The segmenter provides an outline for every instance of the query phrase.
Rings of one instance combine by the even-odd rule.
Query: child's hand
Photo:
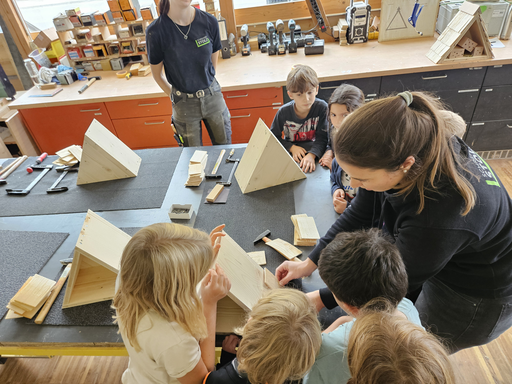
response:
[[[227,352],[234,354],[236,354],[236,347],[239,345],[240,339],[237,335],[233,334],[230,335],[225,337],[225,338],[222,343],[222,349]]]
[[[307,173],[309,172],[313,172],[315,169],[315,160],[316,156],[312,153],[308,153],[305,157],[304,156],[299,164],[303,172]]]
[[[335,190],[333,194],[333,203],[335,199],[340,199],[338,198],[344,199],[345,197],[345,193],[343,189],[339,188]]]
[[[294,160],[298,163],[301,161],[306,154],[308,152],[303,148],[301,147],[296,145],[292,145],[292,146],[290,149],[290,153],[291,153]]]
[[[222,224],[213,229],[210,233],[211,244],[214,250],[214,257],[216,258],[221,245],[220,243],[221,241],[221,237],[225,236],[226,234],[222,232],[225,227],[225,224]]]
[[[200,287],[202,301],[204,305],[211,304],[215,304],[221,299],[226,296],[229,291],[231,287],[231,284],[225,273],[220,266],[216,264],[214,269],[210,269],[208,273],[204,278],[201,284],[201,289]]]
[[[328,168],[331,169],[332,162],[334,157],[333,155],[333,151],[331,150],[327,150],[319,161],[319,163],[320,165]]]
[[[343,198],[333,198],[333,203],[335,211],[339,214],[342,214],[346,208],[348,204],[347,200],[346,200]]]

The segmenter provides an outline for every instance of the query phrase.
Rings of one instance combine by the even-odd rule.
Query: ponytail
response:
[[[170,0],[160,0],[158,5],[158,9],[159,13],[160,16],[167,15],[170,9]]]
[[[459,171],[464,166],[454,154],[450,138],[451,134],[439,112],[443,109],[442,104],[428,93],[412,92],[410,103],[401,96],[393,96],[373,101],[363,106],[350,115],[343,123],[343,127],[336,134],[333,141],[335,154],[341,160],[358,167],[372,169],[384,169],[391,172],[397,171],[409,156],[413,156],[415,161],[404,178],[406,185],[398,193],[407,195],[415,189],[418,191],[420,202],[417,213],[421,213],[424,208],[426,191],[435,191],[441,176],[447,176],[466,202],[461,215],[466,215],[475,206],[476,194],[470,182]]]

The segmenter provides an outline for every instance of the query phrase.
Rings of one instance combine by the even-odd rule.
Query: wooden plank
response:
[[[215,202],[215,201],[223,190],[225,185],[217,184],[216,185],[208,195],[207,194],[206,200],[209,202]]]
[[[247,317],[247,312],[245,311],[229,297],[225,297],[217,302],[217,310],[216,333],[225,334],[229,334],[234,332],[238,328],[244,325],[246,321]]]
[[[85,134],[83,148],[82,159],[78,174],[77,185],[80,185],[104,181],[128,178],[137,176],[142,159],[111,132],[95,119],[93,121]]]
[[[13,0],[4,0],[0,2],[0,13],[6,25],[9,30],[16,45],[20,53],[24,59],[28,58],[28,54],[32,51],[31,50],[28,42],[32,40],[27,31],[23,26],[23,22],[21,17],[16,10],[16,6]]]
[[[207,151],[197,150],[196,150],[190,160],[190,164],[202,164],[205,160],[207,157]]]
[[[259,119],[242,158],[235,172],[235,176],[243,194],[290,182],[306,178],[306,176],[288,152],[272,133],[261,119]]]
[[[270,289],[277,289],[281,288],[281,287],[275,275],[266,268],[264,268],[264,284]]]
[[[16,305],[22,308],[26,308],[28,310],[35,307],[41,300],[41,299],[47,295],[55,285],[55,281],[44,277],[40,275],[36,274],[30,280],[25,287],[14,296],[11,300]]]
[[[302,253],[303,252],[289,243],[281,239],[275,239],[270,241],[266,242],[266,244],[274,249],[282,255],[289,260],[292,260],[297,257],[301,255]]]
[[[313,217],[296,217],[298,231],[301,239],[316,240],[320,238],[315,222]]]
[[[233,5],[233,0],[219,0],[220,10],[221,14],[226,20],[226,26],[228,37],[231,32],[237,37],[236,22],[236,18]]]
[[[248,254],[258,265],[263,266],[261,265],[266,265],[266,258],[265,251],[256,251],[254,252],[248,252]]]
[[[82,156],[82,152],[83,152],[81,147],[77,145],[74,145],[69,148],[70,153],[79,161],[81,161]]]

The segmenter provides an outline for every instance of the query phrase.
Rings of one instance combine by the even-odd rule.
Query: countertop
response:
[[[255,88],[282,86],[286,84],[286,77],[292,66],[298,63],[309,65],[317,71],[320,82],[430,71],[508,64],[512,64],[512,42],[508,40],[501,40],[505,47],[493,49],[495,59],[455,61],[444,64],[435,64],[427,58],[426,54],[437,38],[430,37],[378,43],[375,39],[363,44],[340,46],[336,43],[326,44],[324,54],[305,57],[303,48],[296,53],[272,57],[255,50],[250,57],[242,57],[240,53],[229,59],[219,59],[217,78],[224,92]],[[91,76],[102,76],[101,80],[96,82],[82,94],[77,93],[84,83],[78,82],[63,86],[64,90],[53,97],[29,97],[33,95],[48,93],[34,87],[8,106],[12,109],[23,109],[49,107],[135,99],[146,99],[166,96],[150,75],[143,77],[134,76],[130,80],[116,78],[115,71],[91,73]]]

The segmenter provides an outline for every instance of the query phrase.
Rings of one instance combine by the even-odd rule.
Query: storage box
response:
[[[132,9],[128,10],[123,10],[123,15],[126,21],[134,21],[138,19],[137,14],[135,9]]]
[[[120,39],[123,39],[131,37],[130,29],[127,27],[125,28],[120,28],[117,30],[117,34]]]
[[[129,27],[133,36],[145,36],[145,33],[143,24],[142,23],[140,24],[131,24]]]
[[[68,17],[74,27],[81,27],[83,25],[81,20],[78,15],[73,15]]]
[[[102,45],[95,45],[92,47],[95,53],[95,56],[100,57],[105,57],[107,56],[107,52],[105,48],[104,44],[100,44]]]
[[[73,25],[69,19],[67,15],[59,14],[61,15],[59,15],[53,19],[53,22],[57,31],[65,31],[73,28]]]
[[[80,47],[77,47],[73,48],[69,48],[68,47],[67,52],[71,60],[77,60],[81,58],[82,58],[82,53]]]
[[[103,70],[102,64],[101,61],[93,61],[92,64],[94,68],[94,70],[99,71]]]
[[[81,13],[80,9],[81,8],[77,7],[76,8],[68,10],[65,11],[67,16],[71,16],[80,15]]]
[[[108,5],[110,10],[113,12],[120,12],[121,10],[120,6],[117,0],[107,0]]]
[[[131,0],[119,0],[119,3],[121,10],[126,11],[126,10],[130,10],[134,8],[132,3]]]
[[[147,53],[146,52],[146,42],[147,41],[138,39],[137,48],[137,52],[143,54]]]
[[[86,30],[81,30],[76,33],[75,36],[77,43],[81,44],[90,42],[92,41],[92,37],[91,32],[92,31],[84,29]]]
[[[92,63],[90,62],[85,61],[81,64],[83,65],[85,71],[94,71],[94,67]]]
[[[105,59],[100,61],[102,68],[105,71],[110,71],[112,70],[111,66],[110,61],[109,59]]]
[[[51,49],[46,51],[46,55],[51,59],[58,59],[63,56],[65,55],[65,53],[64,49],[60,40],[55,40],[57,41],[53,41],[50,45]]]
[[[92,46],[90,45],[86,45],[88,46],[83,47],[83,52],[85,57],[96,57],[95,52]]]
[[[117,23],[121,23],[125,21],[123,14],[121,11],[112,11],[112,15],[113,21]]]
[[[127,57],[122,57],[118,58],[115,58],[110,60],[110,65],[111,63],[112,70],[118,71],[123,70],[125,66],[129,61],[130,59]]]
[[[140,12],[142,17],[142,19],[147,20],[153,20],[153,15],[150,8],[141,8]]]
[[[116,55],[120,53],[120,46],[118,42],[113,43],[109,44],[107,48],[109,55]]]
[[[108,25],[109,24],[113,22],[111,11],[108,11],[103,13],[97,12],[94,15],[97,25],[102,26]]]
[[[131,41],[126,41],[128,42],[121,42],[121,53],[124,54],[130,54],[134,53],[134,50],[133,45]]]
[[[34,39],[34,43],[40,48],[47,48],[51,45],[52,41],[60,40],[59,39],[59,37],[57,33],[55,28],[49,28],[40,32],[36,38]]]
[[[168,213],[169,217],[171,220],[175,219],[190,220],[194,212],[191,204],[179,205],[181,204],[172,204],[172,205]]]
[[[96,25],[96,21],[94,17],[94,13],[90,14],[84,14],[80,15],[80,18],[82,22],[83,26],[91,26]]]

